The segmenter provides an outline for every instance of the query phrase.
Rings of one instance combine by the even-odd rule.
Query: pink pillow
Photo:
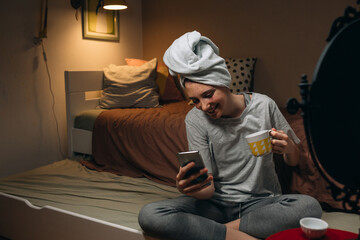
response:
[[[180,85],[179,87],[177,86],[174,78],[169,73],[167,66],[162,62],[158,62],[157,67],[157,73],[156,82],[159,88],[159,93],[161,102],[162,101],[181,101],[185,99],[182,91]],[[127,64],[127,65],[134,66],[140,66],[148,61],[144,60],[131,58],[126,58],[125,60]]]

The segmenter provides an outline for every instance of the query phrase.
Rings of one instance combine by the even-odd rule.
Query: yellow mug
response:
[[[271,138],[270,134],[271,130],[264,130],[246,136],[246,139],[254,156],[263,156],[268,154],[271,153],[272,149]]]

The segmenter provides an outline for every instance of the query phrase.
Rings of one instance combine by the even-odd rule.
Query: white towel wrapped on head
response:
[[[184,79],[186,78],[193,81],[209,85],[229,87],[231,81],[231,77],[226,66],[225,61],[222,57],[219,56],[219,48],[208,38],[195,31],[192,32],[189,32],[176,39],[166,51],[163,58],[164,62],[168,67],[171,75],[179,74],[181,78],[181,83],[184,88]]]

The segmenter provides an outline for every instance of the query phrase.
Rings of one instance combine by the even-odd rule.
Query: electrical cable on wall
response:
[[[42,51],[44,60],[46,67],[48,77],[49,87],[50,92],[52,97],[52,112],[55,120],[56,126],[57,136],[59,147],[59,152],[63,160],[65,158],[65,154],[62,151],[62,146],[60,137],[58,120],[55,111],[55,96],[52,87],[52,83],[51,76],[49,70],[46,54],[44,46],[43,41],[41,41]]]
[[[47,60],[46,52],[44,46],[43,39],[47,37],[47,28],[48,6],[48,0],[41,0],[40,13],[40,30],[37,37],[34,37],[34,44],[38,46],[39,45],[41,44],[43,57],[45,64],[47,72],[48,80],[49,84],[49,88],[52,98],[52,112],[55,120],[56,126],[57,136],[58,142],[59,152],[63,160],[65,158],[65,154],[62,151],[62,146],[60,137],[58,120],[55,111],[55,98],[54,93],[52,87],[52,82],[50,73]]]

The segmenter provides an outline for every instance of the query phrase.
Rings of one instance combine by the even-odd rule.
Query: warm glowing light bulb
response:
[[[127,6],[125,5],[105,5],[103,8],[107,10],[122,10],[127,9]]]

